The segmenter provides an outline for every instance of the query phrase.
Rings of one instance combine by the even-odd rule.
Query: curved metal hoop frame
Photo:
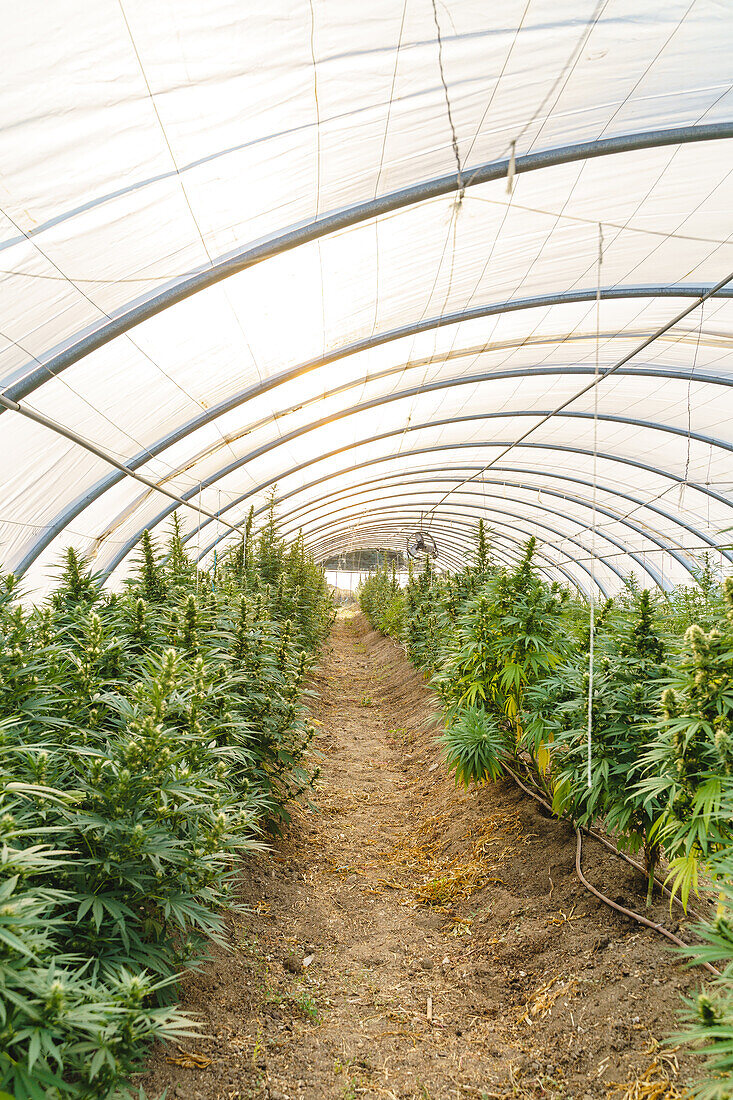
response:
[[[155,315],[198,292],[274,256],[324,236],[434,198],[504,177],[508,169],[507,159],[467,169],[461,177],[452,173],[323,216],[306,225],[293,227],[264,242],[237,250],[142,301],[132,302],[102,324],[77,336],[64,348],[3,393],[10,401],[19,401],[47,381],[102,346]],[[132,458],[128,468],[136,468],[223,413],[296,376],[369,348],[418,332],[513,310],[593,300],[597,291],[583,290],[488,305],[410,325],[345,346],[316,360],[292,368],[230,398],[157,441],[151,449]],[[561,147],[519,157],[514,167],[517,174],[618,153],[733,138],[733,123],[722,122],[708,125],[671,128]],[[204,489],[273,448],[344,417],[431,390],[438,390],[499,377],[488,373],[467,379],[450,379],[424,387],[414,387],[354,406],[336,415],[313,422],[226,465],[202,482]],[[31,548],[17,568],[20,576],[74,518],[126,475],[117,471],[101,480],[64,511]],[[693,297],[710,288],[645,286],[604,288],[603,298]],[[733,448],[727,441],[684,431],[673,426],[627,417],[605,415],[599,419],[678,434],[730,452]],[[487,420],[502,414],[484,414],[409,426],[410,432],[478,419]],[[135,533],[109,567],[110,574],[142,536],[142,528]],[[273,480],[288,476],[341,451],[334,451],[276,475]],[[157,526],[178,505],[173,505],[158,514],[148,526]],[[219,514],[239,505],[259,490],[254,490],[227,505]],[[515,410],[512,417],[545,415],[540,410]],[[732,384],[727,376],[712,376],[703,380],[722,385]],[[357,447],[397,434],[386,433],[353,444]],[[565,411],[562,416],[588,419],[591,414]],[[681,480],[671,471],[655,471],[672,480]],[[729,500],[709,491],[708,495],[730,506]],[[188,500],[201,490],[197,487],[183,495]],[[733,297],[733,289],[727,287],[720,296]],[[606,456],[615,461],[629,461],[621,456]],[[705,493],[705,487],[690,486]],[[680,528],[691,530],[682,522]]]

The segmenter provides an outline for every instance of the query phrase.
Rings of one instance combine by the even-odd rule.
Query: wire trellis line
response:
[[[705,302],[733,281],[733,271],[658,329],[610,367],[603,371],[589,383],[565,400],[554,409],[545,415],[518,438],[509,444],[476,474],[461,483],[466,484],[490,469],[514,449],[525,441],[540,428],[586,394],[590,392],[611,376]],[[448,491],[429,512],[427,518],[433,515],[437,508],[441,506],[455,490],[455,488]]]

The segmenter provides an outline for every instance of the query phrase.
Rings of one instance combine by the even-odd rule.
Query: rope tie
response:
[[[682,511],[684,504],[685,491],[688,483],[691,452],[691,388],[695,373],[702,332],[704,312],[704,302],[700,308],[700,313],[697,337],[693,358],[692,368],[688,379],[687,394],[687,422],[686,455],[684,478],[680,483],[679,490],[678,508]]]
[[[443,64],[443,45],[440,25],[437,10],[436,0],[432,0],[432,6],[438,49],[438,62],[440,77],[444,93],[448,121],[451,133],[451,143],[456,164],[457,172],[458,192],[457,205],[461,206],[465,193],[465,183],[456,130],[452,113],[450,97]]]
[[[511,195],[513,191],[514,180],[516,172],[516,141],[511,141],[511,150],[508,167],[506,192]]]

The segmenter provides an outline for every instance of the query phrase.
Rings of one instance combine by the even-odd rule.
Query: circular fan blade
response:
[[[424,560],[429,557],[433,558],[437,556],[438,552],[436,541],[429,532],[419,531],[407,537],[406,544],[406,552],[409,558],[413,560]]]

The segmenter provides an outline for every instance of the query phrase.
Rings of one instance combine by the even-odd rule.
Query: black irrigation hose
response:
[[[582,835],[580,830],[576,825],[575,829],[577,841],[576,846],[576,872],[580,881],[589,892],[611,908],[662,935],[679,947],[686,948],[691,946],[662,925],[651,921],[642,915],[616,903],[590,884],[583,874],[581,867],[582,843]],[[719,977],[721,972],[710,963],[703,961],[696,964],[703,967],[715,976]]]
[[[576,834],[576,856],[575,865],[577,876],[584,887],[597,898],[609,907],[658,933],[671,941],[678,947],[685,948],[690,946],[662,925],[651,921],[642,915],[618,904],[589,883],[583,874],[581,865],[582,847],[582,836],[581,831],[577,826],[573,826]],[[526,786],[511,769],[505,766],[505,769],[519,787],[538,802],[553,815],[552,809],[546,800]],[[696,964],[703,967],[718,978],[721,972],[709,962],[700,962]],[[627,858],[609,843],[605,845],[623,858]],[[595,839],[601,839],[592,833]]]
[[[647,872],[643,865],[621,850],[609,840],[594,830],[585,827],[582,831],[602,844],[610,851],[646,876]],[[682,900],[667,887],[660,879],[655,876],[654,881],[661,891],[669,897],[671,901],[684,911],[686,915],[700,921],[704,919],[701,914],[690,908],[686,908]]]
[[[642,864],[620,849],[610,840],[598,832],[586,826],[581,826],[581,831],[604,846],[611,852],[647,877],[646,869]],[[662,880],[654,875],[654,881],[661,891],[669,897],[671,902],[678,906],[687,916],[699,921],[703,921],[703,915],[685,906],[684,902],[666,886]],[[553,816],[557,816],[550,806],[537,792],[533,792],[523,785],[518,778],[507,766],[506,769],[515,781],[524,790],[538,799]]]

